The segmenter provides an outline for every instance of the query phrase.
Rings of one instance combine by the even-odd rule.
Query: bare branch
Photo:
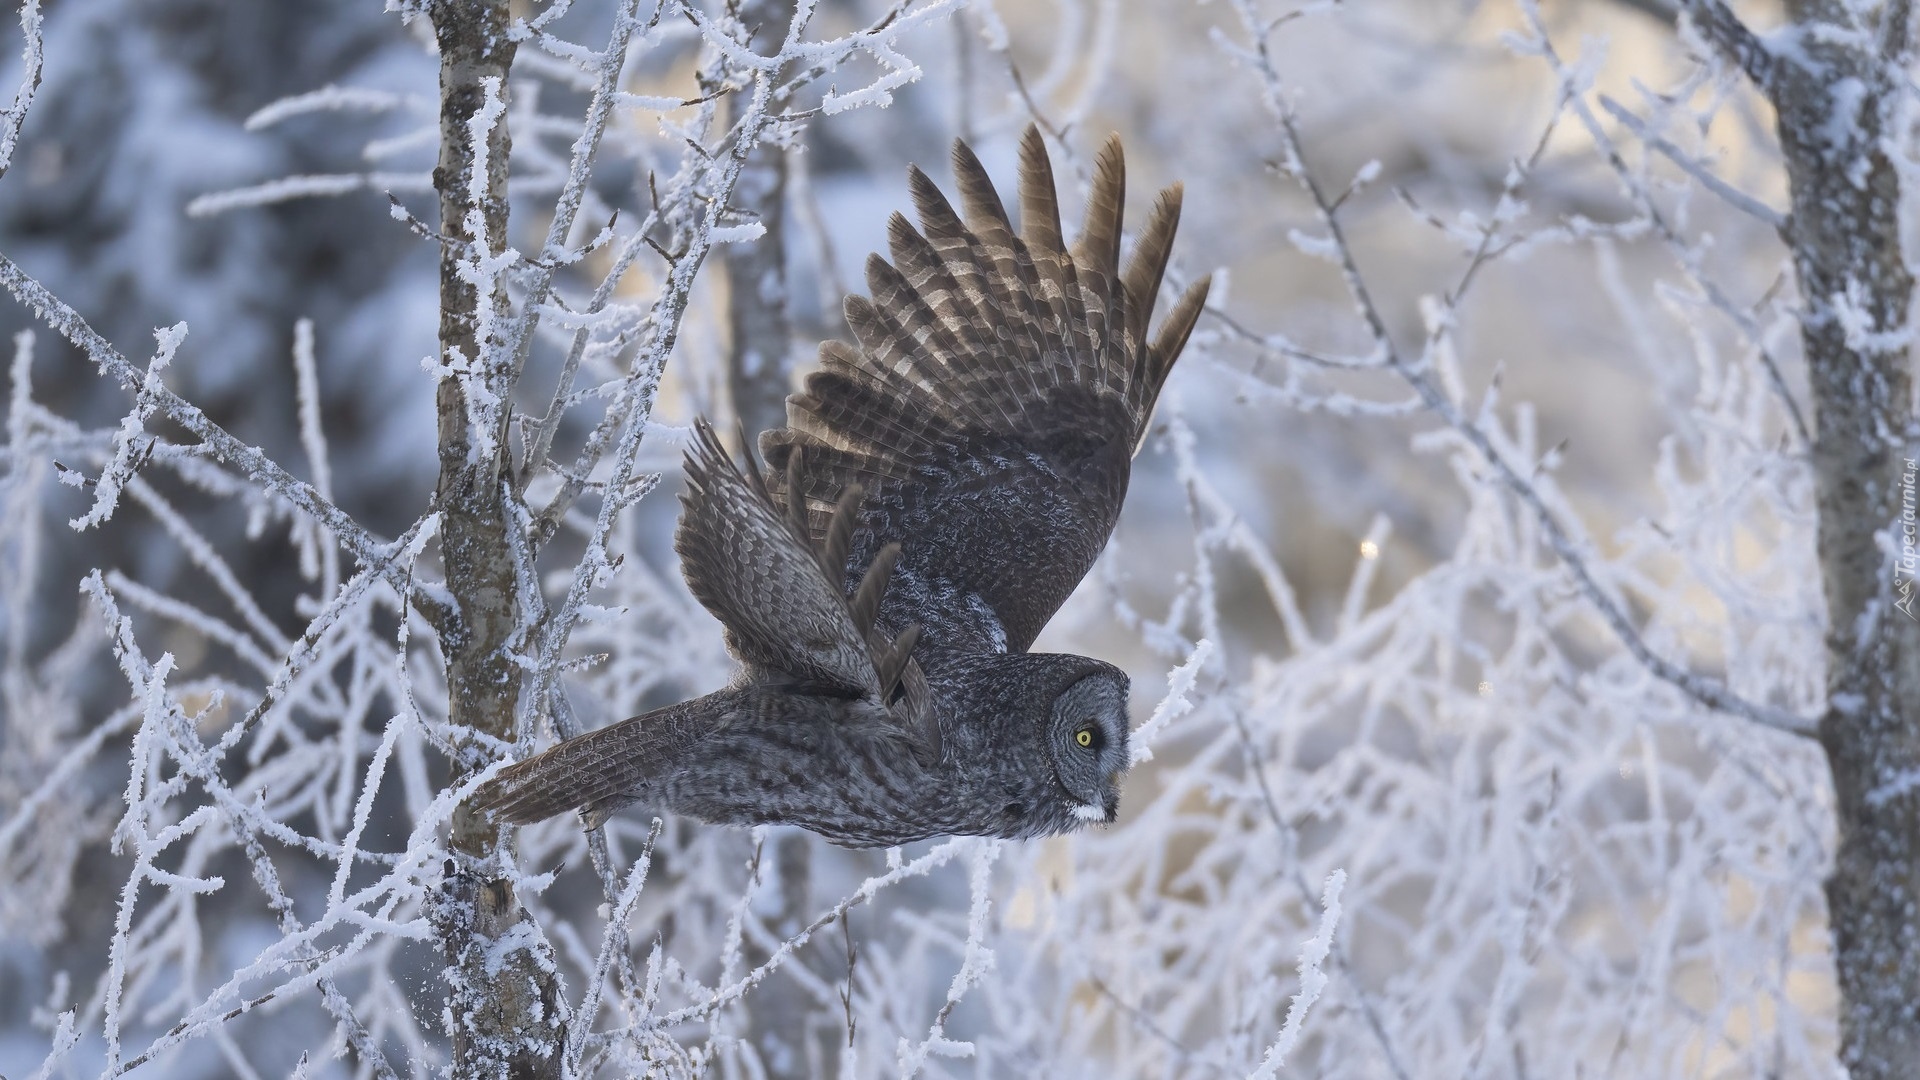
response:
[[[1763,92],[1769,92],[1776,78],[1779,59],[1726,5],[1723,0],[1680,0],[1681,11],[1711,44],[1740,67]]]
[[[1675,0],[1613,0],[1619,5],[1648,16],[1671,26],[1677,23],[1679,11]]]
[[[1252,43],[1253,64],[1266,89],[1265,98],[1276,119],[1287,156],[1286,171],[1306,190],[1329,237],[1343,277],[1362,318],[1390,367],[1408,383],[1430,410],[1470,443],[1498,476],[1504,486],[1530,510],[1546,535],[1549,546],[1567,568],[1579,589],[1626,648],[1649,671],[1703,706],[1793,734],[1810,736],[1816,729],[1816,721],[1744,699],[1716,680],[1690,672],[1654,652],[1628,618],[1621,603],[1602,587],[1590,568],[1584,551],[1545,503],[1531,481],[1505,459],[1486,432],[1448,399],[1427,370],[1406,360],[1391,337],[1384,318],[1360,272],[1333,205],[1308,168],[1302,142],[1265,37],[1247,2],[1236,3]]]
[[[1569,93],[1565,100],[1645,216],[1677,256],[1688,275],[1709,301],[1741,331],[1753,348],[1801,443],[1810,445],[1815,435],[1753,316],[1732,301],[1719,284],[1702,271],[1700,252],[1685,242],[1667,214],[1663,212],[1644,183],[1634,174],[1610,136],[1579,94]],[[1521,0],[1520,7],[1534,35],[1533,44],[1565,87],[1574,87],[1578,80],[1555,49],[1539,12],[1537,0]]]
[[[23,34],[23,76],[13,102],[0,116],[0,176],[4,176],[11,164],[13,154],[18,144],[19,134],[40,84],[43,62],[42,18],[38,0],[24,0],[21,6],[20,23]]]
[[[1648,127],[1645,122],[1616,100],[1606,95],[1601,95],[1599,100],[1603,108],[1628,128],[1645,143],[1662,154],[1702,185],[1733,207],[1753,217],[1777,231],[1785,230],[1789,224],[1786,216],[1717,177],[1700,162]]]
[[[194,435],[223,464],[257,481],[269,492],[323,524],[363,566],[389,565],[390,547],[306,483],[294,477],[259,449],[245,444],[209,419],[200,409],[159,384],[148,391],[156,409]],[[129,390],[139,392],[145,377],[70,307],[0,253],[0,281],[20,303],[41,314],[43,321],[80,349],[94,362],[101,372]],[[437,605],[437,599],[423,596],[417,599],[425,605]]]

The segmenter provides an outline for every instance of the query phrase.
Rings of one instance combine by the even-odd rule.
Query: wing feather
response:
[[[972,369],[957,389],[992,400],[1001,413],[1020,425],[1027,409],[1036,399],[1036,393],[1021,393],[1021,382],[1010,378],[1005,356],[1018,356],[1022,362],[1013,366],[1028,376],[1027,386],[1034,391],[1059,387],[1072,381],[1074,359],[1057,327],[1049,327],[1037,266],[1023,241],[1018,237],[982,163],[966,143],[955,141],[952,157],[956,180],[966,211],[966,220],[987,263],[982,268],[1001,300],[1004,347],[998,362],[984,369]]]
[[[846,315],[859,345],[823,344],[822,366],[789,401],[787,427],[761,435],[762,452],[776,473],[774,498],[806,506],[810,536],[827,537],[846,490],[864,489],[842,583],[863,619],[869,610],[863,578],[878,559],[889,565],[888,587],[872,607],[882,685],[890,683],[891,652],[916,625],[922,665],[951,650],[1025,650],[1106,544],[1124,496],[1131,457],[1143,439],[1162,385],[1193,329],[1207,293],[1205,280],[1186,291],[1152,339],[1147,332],[1179,221],[1183,193],[1177,185],[1159,195],[1124,270],[1120,262],[1126,167],[1118,138],[1109,139],[1095,159],[1083,226],[1071,250],[1065,245],[1051,164],[1039,131],[1030,127],[1020,142],[1018,232],[980,160],[965,143],[955,143],[952,160],[961,215],[923,171],[910,167],[907,179],[920,227],[897,214],[888,223],[890,263],[876,256],[868,261],[869,298],[849,298]],[[919,674],[908,670],[899,680],[910,687]]]
[[[1030,126],[1021,141],[1019,184],[1023,237],[1039,275],[1043,300],[1052,308],[1055,325],[1053,332],[1074,355],[1092,355],[1092,344],[1088,336],[1086,302],[1073,259],[1064,244],[1051,164],[1038,129]]]
[[[938,187],[918,167],[909,167],[909,186],[928,244],[940,255],[977,313],[973,326],[977,339],[987,344],[987,360],[1004,370],[1009,366],[999,359],[1017,348],[1010,283],[997,271],[982,242],[962,222]],[[1014,365],[1011,374],[1036,398],[1043,386],[1037,372],[1029,367]]]
[[[1139,397],[1134,411],[1141,419],[1134,449],[1136,453],[1148,433],[1159,393],[1171,368],[1183,350],[1204,307],[1209,284],[1209,279],[1203,279],[1189,286],[1169,313],[1152,343],[1144,351],[1146,358],[1145,377],[1136,384],[1134,391]]]
[[[806,684],[812,692],[862,697],[885,705],[911,738],[914,752],[937,759],[943,742],[912,650],[917,633],[902,648],[900,635],[912,625],[881,629],[874,618],[888,591],[900,549],[893,543],[865,553],[857,537],[865,491],[858,481],[838,485],[818,513],[803,497],[777,497],[749,458],[743,470],[724,449],[710,425],[700,420],[687,456],[688,491],[674,542],[691,592],[722,624],[730,652],[760,678],[787,679]],[[773,465],[783,474],[781,489],[794,491],[805,477],[832,467],[833,449],[797,448]],[[859,581],[855,595],[848,596],[848,578]]]
[[[901,214],[897,212],[889,217],[888,232],[890,255],[898,272],[932,310],[946,331],[956,360],[966,364],[988,364],[995,344],[991,321],[986,318],[976,301],[928,240]]]
[[[685,577],[696,598],[722,623],[730,652],[751,668],[851,696],[880,697],[876,658],[854,616],[839,580],[846,568],[824,565],[825,545],[815,546],[803,518],[797,522],[770,493],[766,481],[749,461],[744,471],[723,448],[711,426],[699,420],[687,458],[688,487],[675,540]],[[840,512],[852,516],[859,494],[856,484],[841,492]],[[883,592],[890,564],[874,567],[875,590]],[[807,463],[797,454],[792,462],[781,463],[797,476]]]
[[[1114,345],[1112,319],[1118,271],[1125,184],[1124,157],[1118,136],[1110,136],[1096,156],[1083,229],[1072,253],[1085,290],[1088,328],[1096,355],[1104,358]]]

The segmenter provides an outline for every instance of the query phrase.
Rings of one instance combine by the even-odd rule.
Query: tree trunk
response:
[[[769,143],[752,150],[736,184],[731,204],[756,216],[766,233],[752,242],[727,246],[723,266],[728,282],[727,317],[729,329],[728,390],[734,413],[750,439],[745,452],[754,453],[758,432],[786,425],[785,399],[790,390],[792,350],[785,238],[785,204],[788,168],[785,148]],[[810,1021],[817,1013],[814,1001],[801,986],[781,976],[762,985],[749,1001],[747,1040],[755,1047],[760,1067],[771,1080],[838,1074],[838,1041],[820,1038]],[[774,908],[764,916],[768,930],[781,939],[796,933],[811,918],[811,837],[786,831],[766,854],[776,885]],[[778,44],[794,15],[792,0],[749,0],[741,6],[739,18],[752,30],[755,48],[763,52]],[[743,951],[749,968],[764,963],[771,954],[758,943],[750,940]],[[788,962],[811,969],[818,968],[813,950],[804,950]]]
[[[1842,1060],[1857,1080],[1910,1078],[1920,1069],[1920,757],[1920,627],[1911,598],[1916,564],[1910,560],[1915,488],[1909,316],[1914,281],[1899,242],[1900,177],[1889,157],[1909,54],[1906,2],[1888,3],[1876,34],[1854,31],[1855,18],[1839,0],[1788,0],[1798,53],[1762,54],[1746,65],[1773,101],[1792,192],[1792,217],[1786,229],[1804,303],[1801,330],[1817,421],[1813,453],[1819,510],[1818,547],[1828,609],[1828,707],[1818,730],[1833,776],[1839,835],[1834,868],[1826,886],[1840,993]]]
[[[728,387],[735,414],[751,438],[766,429],[785,426],[785,399],[790,386],[791,334],[788,318],[788,285],[785,267],[784,206],[787,172],[786,152],[778,145],[762,145],[753,151],[736,184],[733,204],[756,215],[766,231],[757,241],[729,246],[723,263],[729,285],[727,311],[730,336]],[[748,11],[785,6],[758,4]],[[783,33],[786,17],[772,24]]]
[[[434,175],[444,241],[440,261],[441,362],[466,364],[494,404],[471,400],[459,380],[444,372],[436,388],[440,474],[436,490],[444,570],[458,610],[436,627],[446,660],[450,723],[511,741],[522,677],[510,648],[523,614],[508,530],[514,527],[509,508],[505,421],[513,395],[511,349],[501,336],[511,312],[503,283],[483,291],[460,274],[462,260],[497,254],[506,247],[509,140],[504,115],[487,132],[485,184],[478,208],[485,233],[470,228],[475,150],[469,123],[486,105],[489,80],[502,101],[513,56],[507,0],[436,0],[428,8],[440,51],[441,147]],[[461,806],[454,812],[449,834],[450,866],[433,914],[448,961],[449,1016],[454,1078],[559,1076],[566,1018],[550,950],[504,880],[480,884],[476,872],[500,846],[499,828]],[[455,762],[456,776],[479,763],[477,759]]]

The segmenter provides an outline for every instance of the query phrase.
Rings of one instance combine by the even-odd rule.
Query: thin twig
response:
[[[208,418],[203,411],[162,384],[145,390],[157,410],[197,437],[216,460],[261,484],[264,489],[323,524],[363,566],[373,567],[398,587],[407,587],[406,577],[389,559],[392,547],[310,486],[292,475],[258,448],[248,445]],[[144,375],[129,362],[75,310],[44,287],[5,255],[0,253],[0,283],[24,306],[39,313],[43,321],[80,349],[107,375],[134,392],[142,392]],[[450,615],[439,596],[423,591],[413,599],[422,607]]]
[[[1645,122],[1616,100],[1604,94],[1598,97],[1602,107],[1648,145],[1666,157],[1702,185],[1733,207],[1754,217],[1778,232],[1784,232],[1788,225],[1788,215],[1775,210],[1759,200],[1737,189],[1708,170],[1697,160],[1651,129]]]
[[[1289,160],[1289,172],[1308,194],[1329,237],[1347,287],[1388,365],[1412,387],[1429,409],[1470,443],[1514,496],[1527,506],[1539,523],[1549,545],[1569,571],[1580,590],[1635,659],[1652,674],[1669,683],[1701,705],[1783,731],[1807,737],[1815,735],[1817,721],[1745,699],[1720,682],[1685,669],[1654,652],[1616,601],[1591,572],[1580,546],[1552,512],[1532,483],[1507,461],[1484,430],[1450,401],[1427,371],[1408,362],[1392,339],[1383,315],[1360,272],[1340,222],[1325,193],[1308,168],[1297,126],[1285,98],[1266,38],[1259,36],[1250,6],[1243,0],[1236,5],[1253,40],[1252,59],[1266,87],[1265,97],[1276,118]]]
[[[10,106],[0,116],[0,176],[4,176],[11,164],[13,154],[18,144],[19,133],[41,82],[43,59],[42,17],[38,0],[25,0],[21,8],[20,23],[23,33],[23,71],[21,83]]]
[[[1802,445],[1813,442],[1812,430],[1754,318],[1733,301],[1704,271],[1697,252],[1686,244],[1645,186],[1637,179],[1609,135],[1578,94],[1568,94],[1567,103],[1644,214],[1673,251],[1691,280],[1704,292],[1713,306],[1733,322],[1751,344]],[[1563,86],[1573,87],[1576,79],[1554,48],[1538,9],[1537,0],[1519,0],[1519,6],[1535,36],[1534,43]]]
[[[1729,56],[1763,92],[1770,92],[1778,72],[1779,58],[1720,0],[1680,0],[1682,10],[1711,44]]]

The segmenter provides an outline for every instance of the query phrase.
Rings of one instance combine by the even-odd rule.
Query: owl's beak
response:
[[[1098,806],[1084,803],[1075,804],[1072,811],[1075,817],[1091,823],[1111,824],[1117,819],[1118,794],[1109,788],[1102,805]]]

